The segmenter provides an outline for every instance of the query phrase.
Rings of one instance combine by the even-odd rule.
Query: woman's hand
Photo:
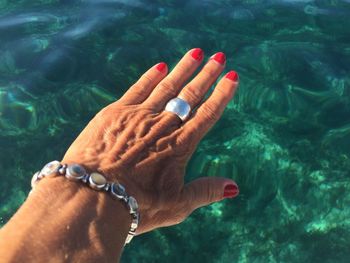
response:
[[[62,163],[77,163],[82,165],[89,171],[100,171],[111,181],[118,181],[124,185],[128,194],[134,196],[139,203],[140,223],[136,234],[144,233],[159,227],[173,225],[181,222],[196,208],[221,200],[225,197],[235,197],[238,193],[238,187],[232,180],[218,177],[208,177],[200,178],[184,185],[184,174],[186,164],[201,139],[220,117],[226,106],[233,96],[238,85],[238,75],[232,71],[219,81],[212,94],[206,101],[202,102],[206,93],[225,68],[225,57],[223,53],[217,53],[189,83],[182,87],[203,61],[203,51],[197,48],[189,51],[168,75],[166,63],[159,63],[150,69],[127,91],[121,99],[103,108],[89,123],[70,147],[63,158]],[[165,106],[168,101],[177,96],[187,101],[193,109],[200,106],[184,123],[173,113],[164,111]]]

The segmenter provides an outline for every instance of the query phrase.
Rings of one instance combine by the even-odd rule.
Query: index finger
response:
[[[202,104],[188,121],[184,124],[183,128],[182,141],[191,140],[196,140],[198,143],[214,124],[218,121],[227,105],[233,97],[238,86],[238,74],[234,71],[230,71],[221,79],[208,99]]]

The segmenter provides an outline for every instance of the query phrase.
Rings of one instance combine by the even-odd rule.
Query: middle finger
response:
[[[180,98],[188,102],[192,110],[201,102],[207,92],[217,79],[222,72],[225,66],[226,58],[224,53],[220,52],[214,54],[196,77],[183,88],[178,96]]]
[[[169,100],[177,96],[181,89],[183,84],[195,71],[201,63],[203,58],[203,52],[200,48],[196,48],[189,51],[180,61],[176,66],[157,86],[152,92],[148,98],[144,101],[143,105],[149,105],[157,111],[161,111]]]

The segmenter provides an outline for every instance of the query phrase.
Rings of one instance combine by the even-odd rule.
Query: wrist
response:
[[[89,262],[110,262],[115,261],[119,258],[124,245],[125,240],[130,227],[131,219],[129,212],[122,202],[118,200],[114,200],[107,194],[103,192],[98,192],[85,186],[79,182],[72,182],[63,177],[42,178],[38,183],[35,189],[20,209],[6,227],[10,228],[8,233],[16,232],[16,229],[21,229],[20,244],[25,244],[24,249],[20,248],[24,255],[27,253],[32,255],[34,259],[41,259],[35,262],[45,262],[45,256],[51,259],[56,258],[61,260]],[[28,220],[23,221],[23,218],[28,218]]]
[[[98,230],[97,234],[101,235],[107,233],[111,233],[115,237],[120,237],[124,243],[128,231],[131,223],[131,218],[128,209],[120,200],[116,200],[106,193],[101,191],[94,190],[79,182],[70,181],[62,176],[58,176],[50,178],[45,178],[39,182],[35,189],[29,198],[35,198],[35,207],[41,206],[48,210],[53,210],[53,213],[57,214],[61,210],[65,209],[67,211],[66,220],[74,223],[81,224],[82,218],[89,217],[90,221],[84,223],[91,224]],[[121,233],[125,233],[125,235],[121,235]]]
[[[70,181],[61,176],[50,178],[45,178],[38,183],[32,195],[34,196],[37,191],[37,201],[47,207],[50,207],[55,200],[59,202],[58,207],[66,207],[67,211],[71,207],[70,211],[67,212],[69,221],[77,220],[77,223],[88,215],[90,219],[87,223],[96,228],[96,234],[102,238],[108,234],[109,235],[115,237],[109,242],[116,243],[120,243],[124,244],[125,239],[131,223],[131,218],[128,209],[120,200],[116,200],[106,193],[101,191],[94,190],[79,182]]]

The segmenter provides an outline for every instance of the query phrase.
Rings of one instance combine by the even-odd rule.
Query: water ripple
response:
[[[224,51],[227,56],[226,70],[235,69],[240,73],[240,87],[236,97],[228,106],[222,118],[200,144],[189,165],[187,179],[202,174],[206,176],[224,176],[237,180],[241,192],[234,209],[227,203],[199,210],[174,232],[156,232],[160,239],[145,238],[145,242],[134,243],[137,253],[124,252],[125,262],[153,261],[166,257],[169,262],[314,262],[332,262],[337,258],[349,263],[348,245],[344,240],[350,240],[349,222],[350,214],[349,204],[350,135],[350,48],[349,1],[281,0],[252,1],[202,0],[177,1],[169,0],[87,0],[65,1],[42,0],[0,1],[0,63],[0,180],[4,183],[0,190],[1,205],[0,216],[6,221],[22,201],[16,197],[27,194],[28,184],[17,183],[28,176],[27,171],[33,171],[50,159],[58,158],[100,108],[117,99],[150,67],[164,60],[171,70],[188,48],[203,47],[207,59],[216,51]],[[198,246],[198,239],[207,253],[192,253]],[[186,246],[178,245],[180,239],[191,240]],[[160,255],[154,256],[155,247]],[[14,191],[11,185],[19,185]]]
[[[13,16],[7,16],[0,18],[0,29],[4,29],[5,28],[7,29],[12,27],[19,26],[24,24],[39,23],[44,23],[55,22],[59,19],[56,16],[48,14],[36,13],[28,13],[26,14],[21,14]]]

